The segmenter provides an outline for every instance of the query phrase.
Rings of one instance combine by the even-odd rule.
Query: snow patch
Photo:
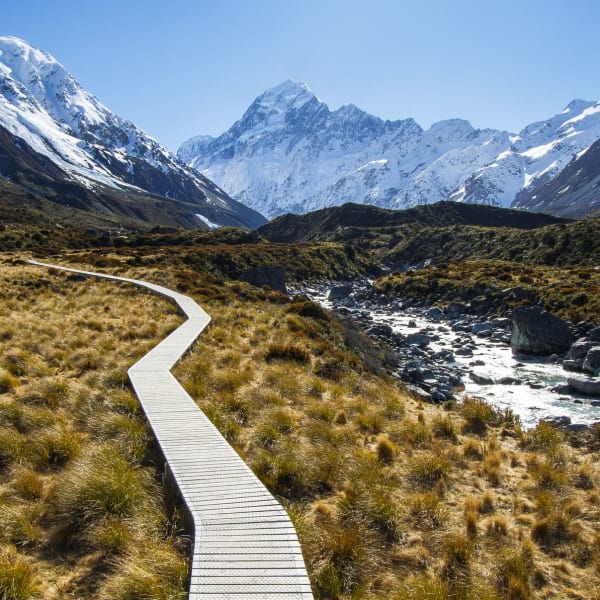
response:
[[[216,229],[222,226],[220,226],[220,225],[211,221],[206,217],[200,214],[196,213],[196,216],[205,224],[211,229]]]

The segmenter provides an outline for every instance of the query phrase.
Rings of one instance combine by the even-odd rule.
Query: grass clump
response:
[[[29,600],[39,597],[39,583],[37,575],[33,567],[25,557],[20,554],[14,549],[10,547],[0,552],[0,595],[3,600]]]
[[[295,344],[273,343],[268,348],[265,358],[267,362],[278,359],[292,361],[305,364],[310,362],[310,353],[303,347]]]
[[[146,492],[154,485],[149,471],[132,465],[117,451],[109,446],[99,448],[73,465],[69,471],[64,475],[62,484],[55,492],[54,501],[61,521],[73,527],[94,522],[107,517],[130,517],[147,512],[152,514],[156,507],[150,504]]]
[[[464,420],[463,432],[472,433],[482,436],[486,434],[489,426],[498,424],[498,414],[494,408],[482,399],[469,397],[464,399],[460,407],[460,413]]]

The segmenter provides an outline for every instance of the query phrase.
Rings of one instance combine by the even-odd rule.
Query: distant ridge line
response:
[[[131,367],[128,371],[128,377],[151,426],[194,523],[194,544],[190,574],[189,600],[314,600],[296,532],[286,512],[223,437],[169,371],[208,325],[212,319],[192,298],[159,285],[143,281],[29,260],[32,265],[133,284],[173,299],[187,317],[186,321]]]

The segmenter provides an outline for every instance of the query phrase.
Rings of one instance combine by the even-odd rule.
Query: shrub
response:
[[[40,436],[36,444],[38,454],[41,463],[45,466],[53,468],[58,468],[63,466],[70,460],[78,456],[81,442],[81,435],[77,432],[71,429],[65,428],[61,428],[48,431]]]
[[[578,538],[580,526],[564,511],[556,510],[535,522],[531,530],[531,537],[541,548],[547,551],[562,543],[569,543]]]
[[[507,599],[516,600],[526,600],[532,597],[529,586],[529,582],[534,565],[533,558],[533,549],[530,542],[525,542],[520,548],[506,551],[500,560],[497,570],[497,577],[496,584],[498,589]]]

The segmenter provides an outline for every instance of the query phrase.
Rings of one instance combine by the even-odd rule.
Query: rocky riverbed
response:
[[[508,408],[518,415],[524,427],[532,427],[541,419],[551,419],[565,427],[576,430],[600,420],[600,396],[581,393],[573,385],[573,381],[595,386],[599,378],[580,373],[570,373],[562,366],[572,369],[583,366],[586,359],[579,355],[595,346],[593,340],[583,338],[575,344],[575,358],[570,358],[573,353],[543,357],[515,354],[511,348],[512,319],[467,314],[463,305],[451,304],[443,311],[439,308],[420,306],[410,302],[392,301],[373,290],[367,280],[343,286],[322,285],[303,288],[299,291],[327,308],[350,318],[370,336],[388,345],[393,350],[393,375],[405,383],[412,393],[426,401],[439,403],[467,395],[481,397],[500,409]]]

